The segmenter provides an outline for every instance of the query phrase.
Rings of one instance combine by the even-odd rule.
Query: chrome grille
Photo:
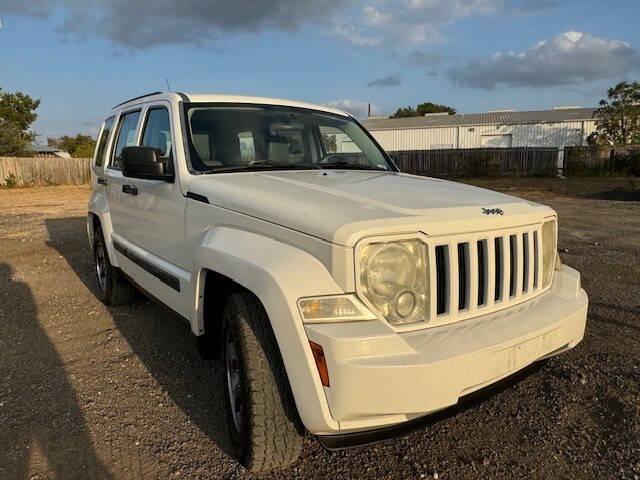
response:
[[[502,231],[489,232],[453,237],[432,238],[429,246],[431,258],[435,258],[435,262],[431,262],[431,324],[443,323],[494,311],[523,301],[541,293],[542,256],[541,251],[541,224]]]

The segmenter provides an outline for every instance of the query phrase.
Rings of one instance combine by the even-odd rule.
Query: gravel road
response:
[[[167,310],[142,298],[130,307],[107,308],[97,300],[84,221],[89,190],[85,186],[0,190],[0,479],[91,478],[247,478],[246,472],[231,459],[223,408],[221,363],[201,359],[186,323]],[[625,189],[628,180],[591,179],[561,182],[555,179],[525,179],[517,180],[482,180],[474,183],[550,204],[560,215],[560,248],[563,261],[580,270],[591,301],[585,341],[572,351],[551,360],[532,375],[476,405],[404,437],[370,447],[328,453],[311,437],[306,439],[302,457],[294,467],[266,478],[464,478],[619,478],[639,480],[640,474],[640,201]]]

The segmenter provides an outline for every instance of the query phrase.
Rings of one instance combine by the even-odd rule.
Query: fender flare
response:
[[[203,307],[204,283],[207,269],[224,275],[256,295],[266,310],[277,341],[299,414],[306,428],[314,433],[338,429],[338,423],[331,416],[324,391],[322,387],[306,333],[297,306],[298,299],[302,297],[340,294],[344,293],[321,262],[308,253],[288,244],[252,232],[226,227],[216,227],[207,231],[194,256],[194,272],[200,272],[197,276],[196,299],[192,316],[192,331],[202,333],[204,328]]]
[[[90,246],[93,250],[94,238],[94,229],[91,215],[97,216],[103,232],[105,242],[111,265],[119,268],[119,266],[111,238],[113,230],[108,203],[106,197],[101,193],[94,193],[91,198],[88,205],[87,225],[87,229]]]

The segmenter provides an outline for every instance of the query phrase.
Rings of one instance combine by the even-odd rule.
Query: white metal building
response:
[[[595,130],[596,108],[561,107],[550,110],[534,111],[496,111],[474,114],[429,114],[423,117],[413,117],[393,119],[385,118],[368,118],[363,123],[385,150],[390,151],[495,147],[557,147],[585,145],[587,137]]]
[[[71,155],[66,151],[56,147],[43,145],[32,144],[29,149],[33,156],[38,157],[50,157],[67,158],[71,158]]]

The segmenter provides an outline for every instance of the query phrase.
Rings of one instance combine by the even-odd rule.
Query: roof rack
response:
[[[135,97],[122,102],[114,106],[113,109],[130,102],[150,96],[164,93],[160,91],[156,91]]]

